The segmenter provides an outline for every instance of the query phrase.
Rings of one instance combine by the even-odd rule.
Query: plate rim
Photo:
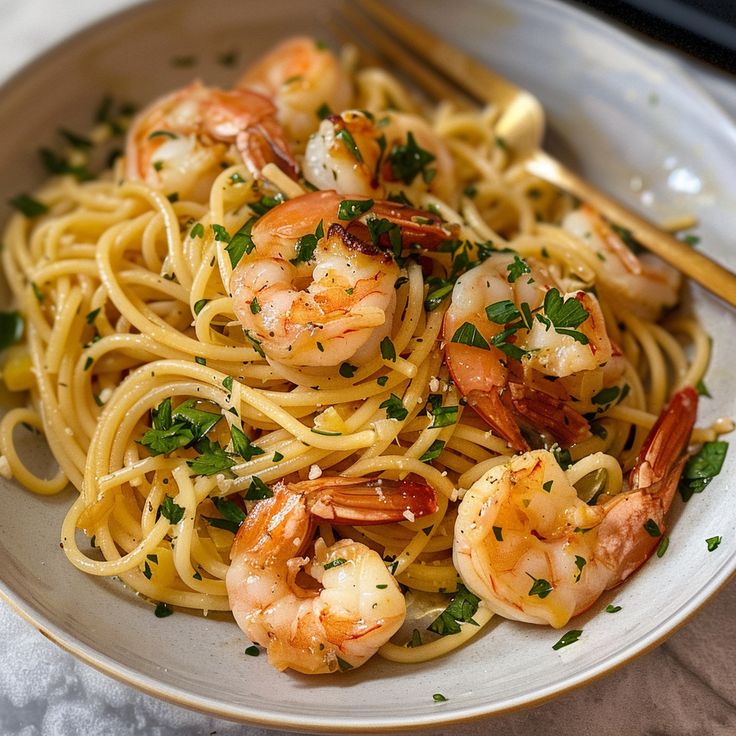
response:
[[[547,687],[531,697],[521,695],[509,698],[501,705],[466,706],[461,711],[444,713],[441,709],[413,715],[411,723],[393,716],[369,721],[341,716],[338,723],[334,717],[296,716],[280,711],[264,711],[241,705],[230,706],[221,700],[191,692],[174,685],[169,685],[124,664],[84,643],[33,607],[30,602],[0,579],[0,599],[50,641],[101,673],[148,695],[187,709],[237,722],[304,732],[342,733],[348,731],[375,733],[416,731],[423,728],[466,723],[515,712],[542,704],[605,677],[656,648],[683,627],[736,577],[736,556],[723,562],[697,596],[684,603],[655,629],[631,642],[620,653]],[[617,44],[633,53],[646,64],[667,69],[677,75],[678,83],[684,83],[700,104],[706,104],[720,120],[721,128],[736,142],[736,120],[707,89],[702,86],[676,57],[668,56],[663,45],[649,47],[643,37],[614,22],[608,22],[599,14],[562,0],[533,0],[536,4],[566,15],[577,23],[612,34]],[[0,98],[11,95],[37,67],[42,67],[66,49],[112,27],[130,15],[155,11],[163,5],[176,5],[176,0],[131,0],[129,5],[106,13],[57,40],[16,69],[0,85]]]

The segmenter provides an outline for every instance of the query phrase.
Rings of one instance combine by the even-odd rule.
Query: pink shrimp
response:
[[[590,607],[604,591],[625,580],[651,556],[666,529],[665,518],[671,504],[686,458],[686,450],[695,421],[698,397],[690,386],[676,393],[645,441],[629,479],[629,489],[593,507],[579,499],[575,488],[550,452],[539,450],[513,457],[507,464],[495,467],[471,487],[459,507],[454,540],[454,562],[465,584],[493,610],[506,618],[560,627]]]
[[[380,555],[363,544],[345,538],[329,546],[321,539],[316,540],[312,559],[301,556],[312,540],[316,518],[344,524],[378,524],[402,521],[411,514],[418,517],[435,512],[437,505],[433,489],[418,482],[356,479],[337,476],[275,486],[273,497],[258,502],[241,526],[234,540],[226,582],[229,599],[238,625],[251,640],[267,648],[270,663],[281,671],[288,668],[307,674],[321,674],[358,667],[368,660],[402,625],[406,611],[404,596]]]
[[[155,101],[136,117],[128,134],[126,146],[126,174],[132,180],[142,180],[169,193],[176,191],[180,196],[207,196],[213,180],[222,170],[222,164],[244,163],[256,178],[266,163],[274,162],[288,174],[295,178],[297,169],[286,139],[276,119],[276,108],[269,99],[251,90],[239,89],[228,91],[203,86],[199,81]]]

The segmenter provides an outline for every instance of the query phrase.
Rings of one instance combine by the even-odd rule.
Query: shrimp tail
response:
[[[236,138],[236,145],[246,165],[253,175],[258,177],[262,168],[268,163],[274,163],[293,180],[297,179],[299,174],[298,166],[289,149],[289,145],[278,125],[263,121],[240,132]]]
[[[666,529],[665,516],[671,504],[687,457],[686,450],[695,421],[698,399],[697,394],[692,387],[686,387],[676,393],[662,413],[646,439],[630,476],[629,482],[632,490],[615,498],[598,533],[601,560],[613,573],[607,588],[613,587],[631,575],[649,558],[659,544]]]
[[[509,388],[514,411],[522,423],[527,422],[537,432],[544,431],[549,432],[564,448],[584,439],[589,434],[589,423],[584,417],[563,400],[525,385],[511,382]]]
[[[376,201],[372,209],[372,214],[399,226],[405,243],[418,244],[426,248],[433,249],[449,239],[456,238],[459,232],[459,224],[444,223],[440,217],[432,212],[386,201]],[[370,234],[367,227],[362,222],[355,220],[349,226],[350,231],[362,239],[370,242]],[[380,236],[380,244],[385,248],[391,247],[388,233]]]
[[[348,478],[337,476],[289,484],[289,489],[296,493],[304,493],[307,497],[310,512],[313,516],[339,524],[379,524],[397,522],[434,513],[438,507],[434,490],[425,483],[408,480],[397,481],[382,479]]]
[[[644,442],[634,467],[631,472],[629,481],[632,488],[641,489],[649,488],[673,475],[673,469],[680,459],[675,486],[685,460],[684,453],[688,445],[695,421],[699,396],[693,387],[688,386],[675,393],[669,404],[663,411]]]

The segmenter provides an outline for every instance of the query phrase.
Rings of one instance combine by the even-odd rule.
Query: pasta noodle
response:
[[[33,380],[28,408],[12,410],[0,422],[0,446],[13,476],[33,493],[54,494],[70,483],[78,492],[61,529],[62,548],[72,564],[91,575],[115,576],[151,601],[205,611],[230,610],[226,580],[234,531],[219,501],[238,499],[237,508],[252,509],[254,478],[265,484],[330,476],[420,479],[437,492],[438,508],[429,516],[376,526],[320,523],[320,533],[327,543],[348,537],[378,549],[409,596],[453,593],[460,581],[452,561],[453,529],[461,493],[514,452],[468,405],[450,376],[443,355],[443,321],[449,298],[429,309],[424,305],[435,279],[448,279],[458,254],[448,249],[428,249],[402,266],[388,333],[394,355],[373,354],[342,371],[273,360],[242,328],[230,294],[233,265],[226,239],[263,212],[264,204],[296,199],[309,189],[271,161],[256,176],[245,160],[221,152],[205,193],[174,196],[118,164],[90,182],[54,176],[33,196],[48,209],[40,216],[13,215],[4,234],[3,266],[18,307],[25,317]],[[416,102],[388,72],[376,68],[349,72],[357,93],[351,107],[379,116],[387,110],[422,114],[429,133],[449,152],[452,172],[435,171],[450,196],[439,197],[440,183],[416,181],[395,186],[413,205],[455,225],[456,242],[485,243],[542,261],[568,291],[596,288],[608,331],[623,353],[626,390],[595,416],[595,433],[570,446],[572,483],[603,469],[608,475],[607,494],[618,493],[643,441],[674,388],[701,380],[708,364],[709,340],[695,320],[679,314],[660,324],[633,312],[610,279],[607,264],[560,222],[577,205],[569,197],[510,164],[504,142],[494,135],[497,110],[459,111],[444,103],[433,109]],[[216,473],[198,473],[192,465],[199,455],[190,447],[152,455],[142,440],[158,408],[169,399],[175,407],[188,400],[222,418],[207,434],[229,460]],[[386,644],[380,654],[395,662],[418,662],[449,652],[479,632],[492,614],[482,606],[473,626],[463,622],[462,632],[407,649],[402,642]],[[17,439],[23,423],[43,432],[60,469],[50,480],[39,477],[26,466]],[[258,451],[249,457],[235,455],[234,440],[238,429]],[[304,163],[306,139],[290,132],[288,142],[298,162]],[[433,407],[452,408],[453,421],[437,424]],[[394,396],[405,410],[391,418],[385,409]],[[697,440],[716,439],[716,427],[696,430]]]

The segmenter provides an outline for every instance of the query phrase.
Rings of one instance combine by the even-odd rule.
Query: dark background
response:
[[[707,63],[736,74],[736,0],[572,0],[571,4],[594,10],[597,14],[616,21],[636,31],[666,44],[673,46]]]

